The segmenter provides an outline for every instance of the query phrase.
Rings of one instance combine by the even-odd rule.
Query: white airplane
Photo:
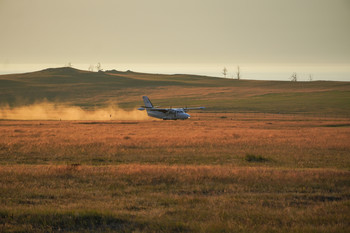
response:
[[[143,100],[145,105],[137,109],[142,111],[146,109],[148,116],[157,118],[165,120],[175,120],[179,119],[184,120],[190,118],[190,115],[186,113],[189,110],[197,110],[204,109],[204,107],[188,108],[158,108],[153,106],[153,105],[147,96],[143,96]]]

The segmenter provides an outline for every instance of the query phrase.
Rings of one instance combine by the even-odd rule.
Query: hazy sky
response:
[[[251,63],[350,64],[350,0],[98,0],[0,0],[0,65],[23,63],[84,63],[88,64],[105,63],[192,63],[228,64]]]

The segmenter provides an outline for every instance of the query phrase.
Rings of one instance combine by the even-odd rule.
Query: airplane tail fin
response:
[[[147,96],[143,96],[143,100],[146,108],[153,108],[153,105]]]

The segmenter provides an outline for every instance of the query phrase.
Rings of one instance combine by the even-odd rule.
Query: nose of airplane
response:
[[[178,119],[186,119],[190,118],[190,115],[186,113],[182,113],[178,115]]]

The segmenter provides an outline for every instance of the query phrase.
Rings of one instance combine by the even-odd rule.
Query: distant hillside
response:
[[[114,70],[102,72],[92,72],[79,70],[72,68],[65,67],[63,68],[52,68],[30,73],[5,75],[0,75],[0,105],[6,105],[15,106],[26,105],[45,100],[59,102],[63,102],[88,108],[102,106],[112,102],[124,108],[132,108],[142,105],[141,96],[147,94],[156,105],[170,106],[195,106],[202,105],[207,107],[207,111],[220,111],[237,112],[248,111],[274,113],[332,113],[345,115],[350,114],[350,82],[315,81],[311,82],[266,81],[246,80],[236,80],[184,74],[168,75],[139,73],[130,71],[124,72]]]

